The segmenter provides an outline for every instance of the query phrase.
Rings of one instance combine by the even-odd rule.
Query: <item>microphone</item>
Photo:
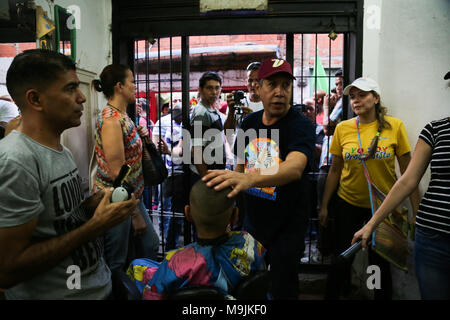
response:
[[[114,181],[113,184],[114,190],[111,197],[111,202],[118,202],[125,201],[131,198],[131,194],[134,190],[134,188],[126,182],[125,181],[125,180],[131,171],[131,166],[124,164],[121,168],[121,169],[117,177]]]
[[[352,245],[346,250],[339,255],[339,258],[343,260],[347,260],[352,258],[362,247],[362,240],[360,240],[358,241]]]
[[[361,240],[357,241],[346,250],[340,254],[338,258],[342,261],[351,259],[362,247],[362,238]],[[367,239],[367,243],[369,243],[370,244],[372,236]]]

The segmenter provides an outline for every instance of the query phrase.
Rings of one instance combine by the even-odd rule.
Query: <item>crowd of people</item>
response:
[[[413,210],[410,223],[416,223],[415,264],[422,299],[450,299],[448,273],[450,260],[449,229],[450,117],[430,122],[422,131],[412,157],[405,126],[400,119],[387,115],[379,85],[370,78],[359,78],[344,87],[342,69],[334,74],[336,88],[328,92],[319,90],[300,104],[292,104],[294,76],[292,67],[286,60],[275,58],[250,63],[246,69],[248,96],[236,99],[236,92],[231,92],[221,101],[222,79],[217,72],[204,72],[199,81],[198,98],[191,99],[185,126],[181,101],[160,101],[162,113],[156,123],[150,121],[148,100],[137,98],[133,72],[126,66],[115,64],[106,66],[92,85],[95,90],[103,93],[107,101],[95,124],[95,155],[97,167],[90,198],[80,192],[80,174],[70,151],[59,142],[65,130],[79,125],[85,101],[73,62],[62,54],[38,49],[23,52],[14,59],[7,73],[7,88],[19,110],[0,123],[5,136],[0,142],[0,169],[2,197],[0,203],[0,288],[5,288],[6,299],[115,299],[112,274],[127,270],[144,299],[164,299],[172,290],[193,285],[215,286],[226,296],[242,280],[258,270],[269,269],[272,299],[297,300],[299,295],[298,265],[305,252],[305,236],[309,218],[316,217],[325,229],[332,218],[336,230],[334,254],[338,254],[360,239],[365,248],[374,230],[394,207],[409,196]],[[143,142],[148,137],[159,150],[170,174],[159,186],[145,186],[141,162]],[[349,293],[351,260],[343,267],[331,269],[327,278],[326,299],[337,299]],[[389,262],[368,247],[369,260],[381,269],[381,289],[375,290],[375,299],[392,299],[392,280]],[[126,181],[133,191],[128,200],[111,203],[111,195],[124,164],[128,166]],[[372,181],[388,197],[378,209],[374,210],[367,180],[367,170]],[[79,266],[81,287],[73,291],[67,284],[67,269]],[[430,162],[432,175],[429,187],[421,201],[417,187]],[[180,239],[192,221],[193,243],[180,246]],[[354,118],[343,119],[343,96],[348,96]],[[149,213],[159,211],[159,236]],[[127,107],[136,104],[136,119],[129,118]],[[398,181],[395,171],[396,160],[402,175]],[[161,243],[165,254],[161,260],[158,255]]]

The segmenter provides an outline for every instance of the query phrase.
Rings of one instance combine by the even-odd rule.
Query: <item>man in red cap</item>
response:
[[[210,170],[203,179],[209,186],[219,190],[230,186],[234,189],[228,196],[233,197],[243,190],[245,199],[246,215],[243,227],[267,248],[272,282],[272,294],[275,299],[298,299],[299,290],[298,275],[298,265],[304,250],[304,235],[308,217],[305,209],[307,205],[306,193],[307,181],[304,173],[313,158],[315,134],[312,124],[299,110],[291,107],[291,102],[294,78],[291,65],[283,59],[266,59],[261,65],[258,75],[260,83],[260,96],[265,109],[249,114],[243,121],[235,143],[235,150],[238,160],[235,171]]]

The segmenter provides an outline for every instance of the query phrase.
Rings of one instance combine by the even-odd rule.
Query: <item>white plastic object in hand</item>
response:
[[[126,201],[128,198],[128,193],[126,189],[122,187],[117,187],[119,188],[115,188],[112,194],[111,201],[112,202],[117,202]]]

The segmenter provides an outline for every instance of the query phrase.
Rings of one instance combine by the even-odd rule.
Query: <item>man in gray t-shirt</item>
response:
[[[225,144],[226,142],[224,132],[227,129],[234,129],[235,123],[234,112],[229,112],[226,119],[215,107],[221,92],[222,80],[218,74],[214,72],[205,72],[199,80],[199,93],[202,101],[194,108],[190,121],[191,127],[191,153],[193,162],[191,163],[190,168],[194,176],[191,182],[192,184],[200,177],[204,176],[208,170],[217,169],[224,169],[226,164]]]
[[[76,165],[70,152],[67,148],[63,147],[61,151],[50,148],[38,143],[24,134],[15,130],[0,142],[0,149],[8,152],[0,151],[0,176],[2,180],[0,191],[2,198],[0,202],[0,228],[13,227],[38,218],[35,228],[31,236],[31,242],[41,242],[59,236],[76,229],[85,223],[89,218],[86,212],[79,207],[84,197],[80,187],[80,179]],[[97,299],[107,297],[111,291],[110,278],[111,274],[103,260],[103,248],[99,238],[87,242],[75,249],[55,267],[40,274],[29,281],[21,283],[7,290],[6,295],[7,299],[31,299],[36,297],[40,299],[67,298]],[[76,276],[69,279],[71,275],[75,275],[79,270],[80,288],[89,290],[77,289]]]
[[[130,216],[135,209],[138,202],[133,195],[130,200],[118,203],[110,203],[111,190],[106,190],[99,204],[92,205],[83,199],[77,167],[69,150],[60,144],[60,136],[65,129],[79,125],[85,99],[79,88],[75,65],[69,58],[59,53],[38,49],[24,51],[14,59],[8,71],[6,80],[8,90],[21,111],[22,119],[20,125],[0,142],[0,262],[0,288],[5,288],[6,299],[104,299],[111,296],[111,273],[104,261],[100,236],[107,230]]]

